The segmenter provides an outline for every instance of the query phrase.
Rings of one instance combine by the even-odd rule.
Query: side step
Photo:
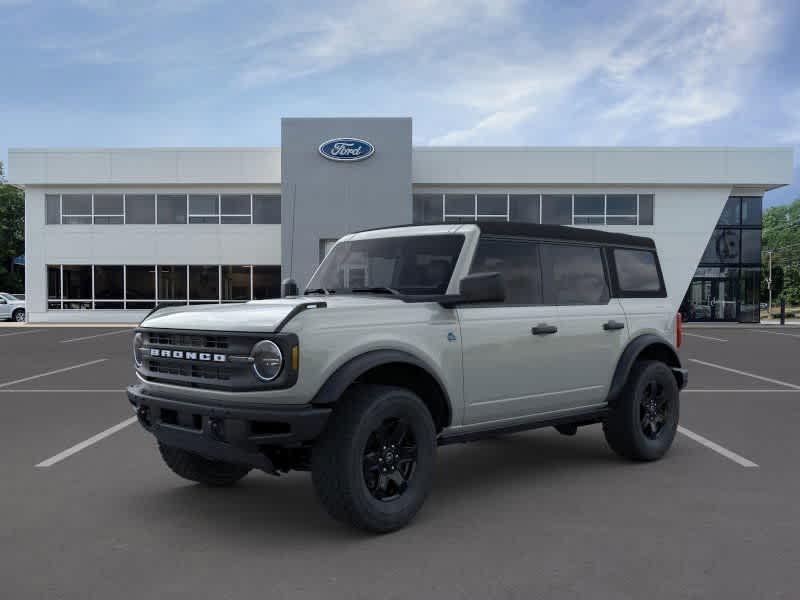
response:
[[[446,445],[458,443],[464,443],[504,434],[509,434],[529,430],[567,424],[574,424],[578,426],[588,425],[602,422],[608,411],[607,407],[572,413],[570,415],[548,418],[533,419],[519,423],[477,430],[459,431],[440,435],[437,441],[439,445]]]

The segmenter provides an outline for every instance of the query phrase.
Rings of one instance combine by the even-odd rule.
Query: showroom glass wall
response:
[[[64,265],[47,266],[48,292],[48,310],[89,310],[114,309],[140,310],[169,305],[245,302],[254,299],[276,298],[280,296],[280,266],[276,265]]]
[[[722,321],[759,322],[761,254],[762,197],[730,197],[711,237],[680,308],[684,321]]]

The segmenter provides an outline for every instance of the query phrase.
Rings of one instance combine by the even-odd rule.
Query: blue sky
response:
[[[795,149],[795,185],[767,194],[768,205],[800,197],[800,4],[793,0],[673,0],[633,2],[525,2],[502,0],[267,2],[195,0],[79,1],[0,0],[0,54],[4,58],[0,99],[0,159],[5,161],[8,147],[71,146],[278,146],[281,116],[413,116],[416,145],[792,145]]]

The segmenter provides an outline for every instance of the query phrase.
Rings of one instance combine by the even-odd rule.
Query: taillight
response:
[[[683,337],[682,315],[677,312],[676,318],[676,328],[675,326],[676,333],[676,348],[680,348],[682,344]]]

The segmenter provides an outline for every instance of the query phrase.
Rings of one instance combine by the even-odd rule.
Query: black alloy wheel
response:
[[[413,433],[407,422],[402,419],[391,418],[383,421],[379,427],[370,434],[364,451],[363,462],[364,480],[367,488],[375,499],[385,502],[396,500],[406,491],[416,469],[418,449]]]
[[[645,383],[641,392],[640,399],[640,421],[644,435],[651,440],[657,439],[666,424],[670,407],[669,399],[665,391],[665,386],[656,379],[651,379]]]

